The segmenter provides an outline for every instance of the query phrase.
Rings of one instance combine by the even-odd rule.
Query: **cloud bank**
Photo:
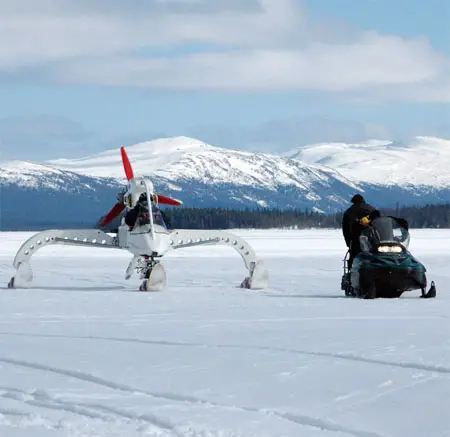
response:
[[[227,92],[270,92],[312,90],[321,92],[350,93],[363,97],[420,101],[450,102],[450,59],[438,52],[424,38],[407,38],[360,30],[343,23],[313,19],[299,0],[79,0],[0,0],[0,40],[8,42],[0,45],[0,75],[5,78],[43,77],[57,83],[140,87],[150,89],[222,91]]]

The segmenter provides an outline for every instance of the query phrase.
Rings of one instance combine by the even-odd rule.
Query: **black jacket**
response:
[[[135,225],[138,218],[139,217],[148,219],[148,212],[149,214],[148,204],[146,201],[142,201],[137,203],[134,207],[127,212],[125,216],[125,222],[130,228],[134,228]]]
[[[365,203],[360,203],[358,204],[354,204],[344,212],[342,223],[342,230],[343,234],[347,247],[351,247],[350,246],[352,240],[356,241],[364,228],[359,222],[361,218],[370,215],[379,214],[378,210],[369,204]]]

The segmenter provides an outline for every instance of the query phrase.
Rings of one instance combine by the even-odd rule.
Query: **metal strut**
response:
[[[228,246],[237,251],[242,258],[250,275],[244,279],[241,284],[241,288],[260,289],[265,289],[268,285],[268,271],[261,261],[259,261],[252,247],[242,238],[230,232],[221,230],[175,230],[171,232],[169,243],[172,249],[178,249],[204,245],[223,245]]]
[[[30,262],[31,257],[39,250],[45,247],[56,244],[61,245],[81,246],[119,249],[123,248],[119,244],[117,238],[111,236],[100,230],[89,229],[85,230],[81,229],[77,230],[49,230],[38,233],[31,237],[23,243],[16,254],[13,263],[14,268],[16,268],[16,275],[12,277],[8,285],[9,288],[13,288],[17,285],[17,281],[22,282],[31,282],[33,278],[33,274]]]
[[[81,230],[50,230],[41,232],[31,237],[21,245],[14,259],[13,266],[17,269],[20,263],[29,262],[30,258],[39,250],[47,246],[56,244],[63,245],[82,246],[121,249],[116,238],[112,237],[101,230],[86,229],[88,230],[79,229]]]
[[[231,247],[239,253],[245,262],[246,268],[250,270],[252,263],[257,263],[258,259],[252,247],[242,238],[228,231],[216,230],[194,230],[183,229],[171,231],[169,245],[174,249],[186,248],[201,245],[225,245]]]

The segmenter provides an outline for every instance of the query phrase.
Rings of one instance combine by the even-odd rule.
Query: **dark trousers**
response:
[[[359,243],[359,239],[352,240],[350,244],[349,251],[349,258],[347,262],[348,270],[350,270],[352,266],[354,258],[360,253],[361,253],[361,248]]]

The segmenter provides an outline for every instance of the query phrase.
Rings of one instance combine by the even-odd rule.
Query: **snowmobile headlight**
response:
[[[393,245],[379,245],[377,251],[383,253],[402,253],[403,251],[402,247],[401,246]]]

